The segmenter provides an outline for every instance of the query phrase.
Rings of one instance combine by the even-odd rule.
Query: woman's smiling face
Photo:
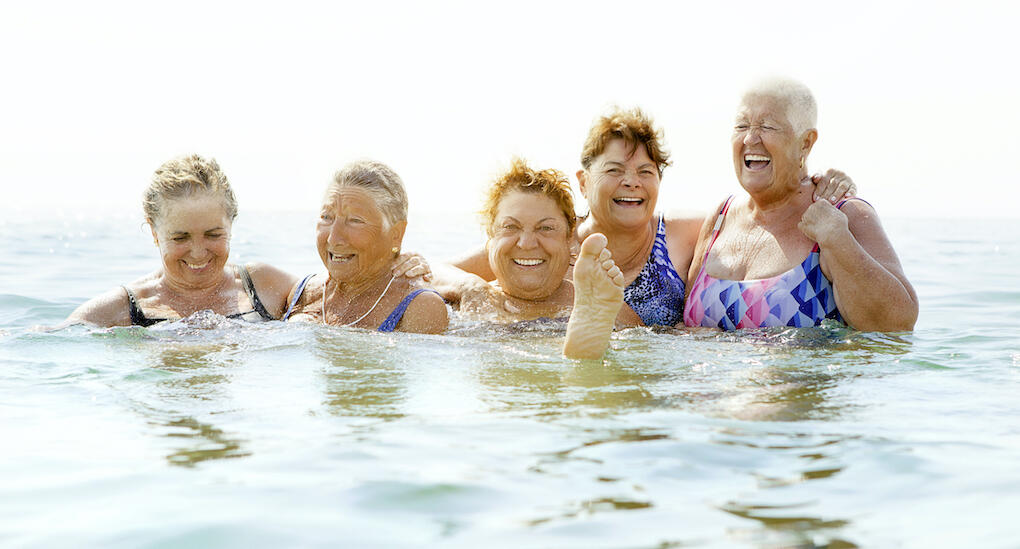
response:
[[[392,249],[400,246],[403,234],[403,224],[389,228],[384,215],[369,192],[361,188],[349,186],[332,186],[325,196],[317,228],[317,247],[322,261],[333,280],[346,283],[359,283],[373,278],[388,268],[394,257]]]
[[[770,188],[777,184],[790,186],[799,182],[803,166],[802,162],[810,151],[810,146],[805,147],[797,135],[787,115],[786,104],[781,98],[765,94],[753,94],[744,97],[736,115],[732,140],[733,163],[738,179],[743,187],[750,192]]]
[[[152,221],[152,234],[159,248],[166,276],[172,283],[185,288],[205,288],[221,283],[223,270],[229,258],[229,244],[232,224],[221,197],[211,194],[199,194],[182,198],[167,200],[158,219]]]
[[[590,167],[582,172],[581,190],[588,203],[591,214],[599,224],[623,227],[637,227],[648,223],[654,215],[660,181],[658,167],[649,156],[644,146],[639,144],[635,147],[623,139],[613,139],[607,145],[604,151],[593,159]]]
[[[500,201],[490,231],[491,236],[487,245],[489,263],[503,291],[507,294],[521,299],[536,300],[543,299],[553,294],[561,285],[569,267],[571,235],[568,223],[561,208],[552,198],[536,192],[510,191]]]

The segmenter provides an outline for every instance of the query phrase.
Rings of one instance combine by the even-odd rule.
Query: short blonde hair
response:
[[[624,110],[615,106],[610,112],[596,119],[584,144],[581,156],[581,165],[588,170],[596,157],[603,153],[611,140],[622,139],[631,146],[631,154],[639,145],[644,147],[650,159],[656,164],[660,178],[665,167],[670,166],[669,153],[664,147],[662,131],[655,126],[651,118],[639,108]]]
[[[358,160],[348,164],[335,173],[332,181],[327,191],[344,187],[357,187],[366,190],[372,197],[377,206],[390,226],[407,220],[408,210],[408,199],[404,185],[400,177],[388,166],[380,162],[371,160]]]
[[[557,204],[564,216],[568,227],[568,233],[572,234],[576,224],[576,218],[569,180],[564,173],[554,169],[549,169],[538,171],[529,167],[524,159],[514,158],[509,169],[494,180],[488,191],[482,214],[485,221],[487,234],[491,237],[494,233],[493,227],[500,202],[510,192],[518,191],[541,194],[550,198]]]
[[[163,214],[166,202],[192,196],[198,193],[205,193],[222,198],[225,213],[232,222],[236,217],[238,208],[236,199],[229,182],[215,159],[203,157],[197,154],[178,156],[166,162],[155,171],[150,184],[144,193],[142,203],[147,222],[154,225]]]

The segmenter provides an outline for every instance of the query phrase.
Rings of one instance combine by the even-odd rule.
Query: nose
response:
[[[205,255],[205,248],[202,242],[200,242],[198,238],[190,239],[189,253],[192,258],[199,259],[203,258]]]
[[[759,126],[752,126],[746,130],[745,135],[743,141],[744,144],[753,144],[757,143],[761,141],[761,137],[760,133],[761,129]]]
[[[343,224],[335,220],[330,226],[327,238],[327,243],[330,245],[341,243],[345,240],[343,234]]]
[[[640,186],[640,179],[636,171],[629,170],[625,170],[621,178],[621,183],[626,187],[632,188]]]
[[[520,233],[517,242],[517,247],[524,249],[529,249],[534,248],[537,244],[537,237],[534,231],[525,230]]]

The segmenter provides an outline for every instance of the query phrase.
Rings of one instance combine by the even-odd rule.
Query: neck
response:
[[[800,217],[813,200],[814,185],[803,185],[799,180],[793,188],[787,187],[776,192],[772,191],[766,191],[759,193],[750,193],[749,208],[751,212],[751,218],[761,225],[768,225],[785,221],[794,216]]]
[[[220,276],[206,284],[200,285],[190,285],[176,281],[167,276],[165,269],[164,269],[162,278],[164,287],[174,296],[187,299],[206,299],[212,294],[218,293],[229,281],[233,279],[233,271],[226,268],[221,271]]]
[[[562,280],[559,286],[551,293],[543,297],[526,298],[511,294],[494,282],[493,284],[500,290],[507,305],[506,310],[516,310],[518,316],[532,319],[544,316],[556,316],[572,305],[573,301],[573,284],[566,280]]]

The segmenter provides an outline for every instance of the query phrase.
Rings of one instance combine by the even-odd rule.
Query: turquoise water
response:
[[[0,220],[0,543],[18,547],[421,547],[1020,547],[1020,403],[1020,221],[889,220],[886,227],[922,300],[917,331],[908,335],[859,334],[834,325],[814,329],[770,331],[744,336],[633,329],[617,333],[603,362],[568,362],[558,355],[563,324],[539,323],[498,328],[458,320],[445,336],[391,334],[272,323],[252,326],[205,314],[157,328],[69,329],[47,334],[31,327],[57,323],[85,299],[153,269],[158,260],[147,232],[133,216],[16,215]],[[237,261],[267,260],[300,274],[318,268],[308,215],[272,213],[239,218],[232,249]],[[478,244],[479,235],[467,217],[453,233],[443,216],[413,218],[406,247],[441,258]]]

